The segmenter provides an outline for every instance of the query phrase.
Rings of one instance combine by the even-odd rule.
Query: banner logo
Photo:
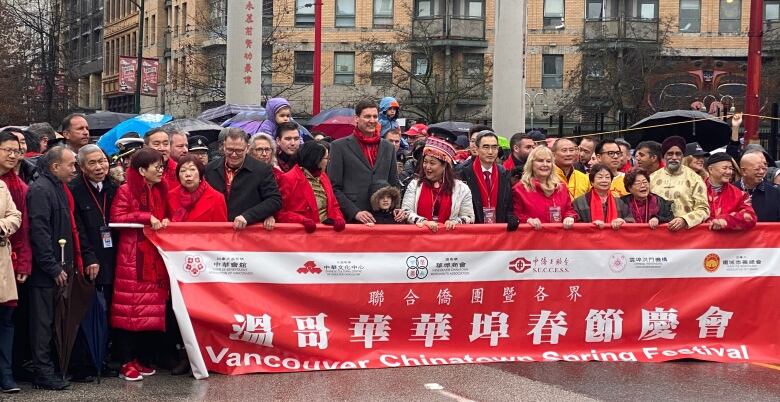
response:
[[[300,267],[296,270],[300,274],[319,274],[323,271],[322,270],[315,262],[310,260],[303,264],[304,265]]]
[[[410,279],[425,279],[428,275],[428,259],[423,256],[417,257],[411,256],[406,259],[407,271],[407,277]]]
[[[626,268],[627,262],[625,255],[617,253],[618,254],[612,254],[609,259],[609,267],[612,272],[618,273],[622,272]]]
[[[524,257],[520,257],[513,260],[509,262],[509,270],[513,271],[517,273],[523,273],[531,268],[532,264],[529,260]]]
[[[711,253],[706,256],[703,263],[705,271],[712,273],[718,270],[720,266],[721,261],[719,256],[715,253]]]
[[[198,277],[200,273],[205,270],[205,265],[203,262],[203,258],[199,256],[186,256],[185,260],[184,269],[186,271],[194,277]]]

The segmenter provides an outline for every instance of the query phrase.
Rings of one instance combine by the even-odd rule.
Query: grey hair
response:
[[[277,143],[270,135],[266,133],[259,132],[251,136],[249,140],[249,152],[251,153],[256,147],[255,143],[257,139],[263,139],[269,142],[272,148],[271,157],[272,164],[275,165],[276,161]]]
[[[94,144],[88,144],[83,146],[79,149],[77,157],[79,165],[83,165],[85,160],[88,155],[97,152],[103,153],[103,150],[98,146]]]
[[[230,128],[224,128],[220,131],[219,138],[221,145],[228,138],[235,139],[233,140],[240,139],[245,142],[247,142],[247,135],[245,131],[239,128],[232,127]]]
[[[168,134],[169,134],[169,141],[173,142],[172,141],[174,136],[179,135],[184,136],[186,140],[187,139],[189,138],[189,134],[187,131],[178,129],[171,129]]]

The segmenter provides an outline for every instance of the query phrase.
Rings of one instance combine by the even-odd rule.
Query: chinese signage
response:
[[[136,73],[137,59],[134,57],[119,56],[119,74],[118,78],[119,92],[133,94],[136,88]],[[141,80],[142,84],[141,89],[141,94],[145,96],[157,96],[158,80],[159,60],[155,58],[142,58]]]
[[[261,95],[262,28],[262,0],[239,0],[228,2],[227,19],[226,97],[226,103],[249,104],[260,104]]]
[[[780,337],[778,300],[780,296],[780,225],[760,225],[750,232],[715,233],[701,226],[682,234],[631,225],[616,232],[579,225],[571,230],[549,229],[508,233],[499,225],[462,225],[452,232],[429,233],[411,225],[371,228],[350,225],[343,234],[324,226],[301,242],[303,227],[283,225],[271,232],[253,226],[246,235],[237,237],[227,223],[202,225],[172,225],[164,231],[146,233],[162,252],[171,278],[174,307],[197,379],[206,377],[209,371],[228,374],[501,362],[594,361],[628,361],[655,362],[684,358],[726,362],[780,362],[775,343]]]

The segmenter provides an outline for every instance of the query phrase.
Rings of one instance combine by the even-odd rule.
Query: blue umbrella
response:
[[[85,315],[80,325],[80,329],[83,335],[94,366],[97,372],[99,380],[102,370],[104,360],[107,352],[108,340],[107,303],[102,291],[96,291],[91,304]]]
[[[323,111],[318,114],[311,119],[308,123],[309,127],[313,127],[317,125],[327,123],[331,119],[338,116],[347,116],[351,117],[355,115],[355,111],[351,108],[332,108]]]
[[[168,115],[152,114],[143,114],[124,121],[101,136],[96,144],[105,151],[109,156],[114,154],[118,151],[114,143],[118,140],[125,134],[131,132],[137,132],[141,136],[150,129],[158,127],[172,120],[172,116]]]

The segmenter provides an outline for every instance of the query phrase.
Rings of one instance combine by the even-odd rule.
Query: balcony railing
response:
[[[412,33],[414,38],[420,40],[445,40],[449,39],[458,40],[470,40],[485,41],[485,20],[481,18],[474,18],[455,16],[432,16],[430,17],[415,17],[412,26]]]
[[[659,39],[659,23],[657,19],[646,19],[619,17],[613,17],[595,20],[586,20],[584,27],[584,37],[585,41],[621,41],[644,42],[657,42]]]
[[[780,51],[780,20],[764,20],[763,47],[762,45],[764,51],[771,51],[773,52]]]

